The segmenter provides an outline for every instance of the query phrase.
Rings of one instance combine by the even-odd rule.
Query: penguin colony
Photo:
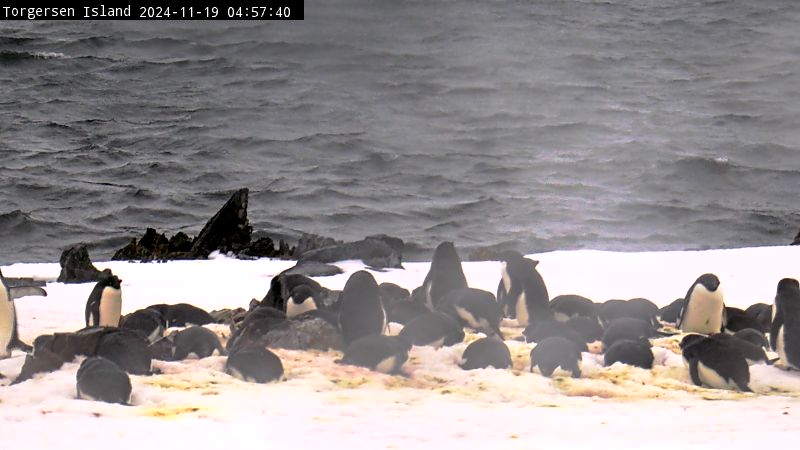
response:
[[[206,311],[188,304],[157,304],[122,317],[122,281],[106,269],[86,301],[86,329],[37,337],[32,348],[19,340],[13,294],[0,271],[0,358],[7,358],[15,348],[29,353],[21,373],[14,383],[24,382],[37,372],[57,370],[62,363],[84,356],[76,375],[76,397],[112,403],[129,404],[132,391],[129,375],[152,375],[152,359],[172,361],[216,355],[227,357],[223,371],[237,379],[258,384],[284,379],[283,361],[265,343],[270,332],[310,318],[321,318],[341,333],[344,352],[335,363],[364,367],[381,373],[409,376],[403,369],[413,346],[447,347],[465,342],[465,329],[485,335],[466,346],[458,366],[465,370],[513,367],[513,361],[500,325],[507,319],[525,329],[516,339],[535,344],[530,353],[529,371],[547,377],[558,374],[581,378],[582,352],[602,351],[604,365],[625,364],[650,369],[654,363],[651,340],[671,333],[662,325],[674,323],[683,336],[679,347],[691,381],[698,386],[751,392],[749,365],[778,363],[782,369],[800,370],[800,284],[789,277],[778,282],[774,306],[759,303],[745,310],[725,307],[721,282],[714,274],[703,274],[692,283],[684,297],[661,309],[647,299],[611,300],[599,304],[579,295],[561,295],[550,300],[544,280],[536,269],[538,262],[512,251],[503,254],[497,294],[468,287],[456,249],[450,241],[437,246],[425,282],[412,293],[391,283],[378,284],[371,273],[362,270],[352,274],[341,292],[330,291],[304,275],[282,273],[273,278],[267,295],[231,324],[231,335],[224,346],[214,332],[202,326],[215,321]],[[387,326],[390,321],[404,325],[398,335],[389,335]],[[166,329],[177,326],[186,328],[165,336]],[[778,357],[770,361],[764,348],[776,352]]]

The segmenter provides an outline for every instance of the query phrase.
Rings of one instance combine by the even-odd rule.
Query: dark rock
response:
[[[242,251],[241,253],[245,255],[258,258],[261,257],[271,257],[275,256],[276,252],[273,240],[268,237],[263,237],[253,242]]]
[[[230,309],[226,309],[211,311],[209,314],[214,320],[215,323],[230,325],[241,321],[248,312],[243,308],[240,307],[232,310]]]
[[[312,349],[326,351],[331,349],[338,350],[344,349],[344,342],[341,332],[324,318],[303,315],[288,321],[288,326],[271,329],[265,336],[265,342],[268,347],[282,348],[293,350],[307,350]]]
[[[193,241],[187,234],[182,232],[179,232],[169,239],[168,247],[170,252],[182,252],[187,253],[191,251]]]
[[[335,265],[328,264],[312,261],[300,263],[285,271],[284,273],[289,275],[296,274],[304,275],[310,277],[321,277],[337,275],[343,273],[342,269]]]
[[[800,231],[799,231],[790,245],[800,245]]]
[[[81,245],[67,249],[63,252],[60,258],[61,271],[57,281],[65,283],[82,283],[86,282],[99,281],[101,277],[101,271],[94,267],[91,261],[85,245]]]
[[[398,248],[402,249],[402,240],[381,235],[369,237],[360,241],[352,242],[325,247],[305,252],[298,259],[299,264],[311,261],[330,263],[346,260],[362,260],[366,265],[376,268],[402,268],[402,251],[397,251]]]
[[[271,330],[278,328],[288,327],[288,320],[284,312],[274,308],[266,306],[259,306],[248,313],[240,324],[231,324],[231,336],[226,345],[227,352],[232,353],[238,349],[253,346],[266,346],[266,341],[265,336]]]
[[[336,240],[335,239],[314,234],[304,233],[301,237],[296,247],[295,246],[293,257],[298,258],[302,256],[302,255],[311,251],[327,247],[331,247],[343,244],[345,242]]]
[[[191,251],[194,256],[200,258],[206,257],[212,252],[216,250],[223,252],[232,252],[237,253],[250,245],[252,229],[247,220],[248,188],[242,188],[234,193],[222,208],[212,217],[194,240]]]
[[[380,297],[383,304],[386,309],[389,309],[392,304],[399,301],[411,301],[411,295],[408,290],[394,283],[384,282],[379,285]]]
[[[112,258],[114,260],[142,260],[140,261],[161,260],[192,259],[192,255],[190,253],[192,242],[190,238],[184,233],[180,232],[168,239],[164,233],[159,234],[154,228],[147,228],[143,236],[138,240],[132,239],[130,243],[115,253]]]

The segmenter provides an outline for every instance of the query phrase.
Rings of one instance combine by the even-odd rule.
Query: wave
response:
[[[68,57],[65,54],[57,52],[32,52],[22,51],[0,50],[0,61],[5,62],[11,62],[31,60],[63,59]]]

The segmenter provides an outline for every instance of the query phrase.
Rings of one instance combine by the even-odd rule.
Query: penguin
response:
[[[591,300],[583,296],[571,294],[566,295],[560,295],[555,297],[551,300],[549,305],[555,319],[561,322],[566,322],[573,317],[598,317],[596,304]]]
[[[552,316],[549,306],[549,295],[543,279],[536,269],[538,261],[526,258],[517,251],[503,252],[501,268],[501,278],[498,288],[498,302],[503,306],[505,316],[517,320],[518,324],[523,327]]]
[[[500,307],[497,303],[493,294],[487,291],[471,288],[461,288],[448,292],[441,300],[439,306],[440,310],[450,315],[464,325],[489,336],[496,335],[503,339],[499,324],[502,318],[502,313]]]
[[[309,311],[321,309],[320,308],[319,300],[315,297],[315,293],[308,285],[303,284],[293,287],[289,296],[286,300],[286,316],[289,318],[295,317]]]
[[[406,289],[394,283],[384,282],[379,285],[379,290],[381,299],[384,306],[387,309],[396,302],[403,301],[411,301],[411,293]]]
[[[149,347],[149,343],[146,337],[138,331],[123,329],[111,329],[99,338],[96,349],[96,356],[100,356],[112,361],[117,364],[120,368],[130,374],[141,375],[151,375],[151,369],[152,357]]]
[[[121,281],[117,276],[113,275],[110,269],[105,269],[102,273],[100,280],[96,283],[87,300],[85,311],[85,322],[87,327],[96,326],[104,326],[117,327],[120,325],[121,311]]]
[[[408,354],[412,344],[403,337],[397,336],[388,336],[380,334],[371,334],[359,338],[350,343],[347,347],[342,358],[334,362],[338,364],[354,365],[367,368],[374,371],[389,374],[402,374],[401,368],[408,359]]]
[[[796,279],[790,278],[784,278],[778,283],[774,306],[775,311],[770,330],[770,345],[778,354],[781,362],[788,368],[800,370],[800,285]]]
[[[214,318],[205,310],[193,305],[185,303],[179,303],[170,305],[164,304],[149,305],[147,308],[159,311],[162,315],[166,323],[166,328],[175,327],[185,327],[193,325],[201,326],[215,322]]]
[[[717,333],[723,331],[725,326],[725,308],[722,291],[718,277],[713,274],[708,273],[700,276],[689,289],[685,297],[685,301],[677,326],[684,332],[692,332],[706,334]]]
[[[725,331],[732,334],[738,331],[749,328],[758,328],[760,325],[757,319],[746,312],[746,311],[739,308],[731,307],[726,306],[725,311],[726,318]]]
[[[634,340],[625,339],[617,340],[607,349],[604,355],[604,366],[608,367],[617,362],[646,369],[652,369],[654,358],[650,342],[645,338],[642,339]]]
[[[685,339],[681,342],[683,359],[689,364],[690,377],[696,386],[706,386],[718,389],[738,389],[743,392],[753,392],[749,387],[750,377],[749,367],[745,357],[741,353],[728,339],[707,338],[700,335],[700,338]],[[737,339],[727,336],[733,340]]]
[[[405,325],[418,316],[431,312],[424,304],[413,301],[396,301],[389,306],[387,311],[388,321]]]
[[[418,316],[407,323],[400,332],[399,336],[412,344],[416,346],[430,346],[437,348],[444,346],[450,346],[462,342],[465,336],[463,329],[459,321],[447,314],[438,312],[431,312]]]
[[[0,359],[4,359],[10,357],[12,350],[16,348],[28,352],[32,350],[31,346],[21,341],[18,336],[17,321],[14,302],[11,292],[1,270],[0,273]]]
[[[463,352],[460,367],[464,370],[484,369],[491,366],[497,369],[505,369],[511,367],[513,363],[511,356],[510,351],[505,343],[496,337],[486,337],[477,340],[469,344]]]
[[[602,345],[605,352],[617,341],[626,339],[636,341],[643,339],[648,339],[656,334],[651,324],[641,319],[631,318],[624,318],[616,319],[611,321],[605,331],[602,338]]]
[[[571,373],[572,378],[579,378],[581,375],[580,363],[582,359],[582,351],[581,347],[571,340],[560,336],[553,336],[545,339],[538,343],[532,350],[530,354],[531,363],[530,372],[533,372],[534,367],[538,367],[541,374],[546,377],[551,377],[556,368],[560,367],[564,370]]]
[[[603,322],[607,324],[612,320],[625,317],[642,319],[652,324],[655,328],[659,328],[660,324],[657,318],[660,309],[651,301],[643,298],[635,298],[627,300],[608,300],[599,306],[599,314]]]
[[[570,340],[579,346],[582,351],[588,351],[585,339],[583,335],[568,325],[551,318],[547,320],[541,321],[534,325],[530,325],[523,330],[523,334],[527,343],[534,342],[539,343],[550,337],[559,336]]]
[[[300,285],[307,285],[312,291],[320,293],[314,298],[321,299],[327,296],[327,289],[323,288],[320,284],[306,275],[295,273],[291,273],[291,269],[287,269],[271,279],[269,290],[260,303],[261,306],[268,306],[286,312],[286,301],[294,288]]]
[[[745,328],[734,333],[733,336],[742,339],[751,343],[752,344],[765,349],[769,349],[769,341],[764,334],[764,333],[756,329],[750,328]]]
[[[249,312],[237,327],[232,326],[232,333],[226,344],[226,348],[229,354],[233,353],[238,349],[251,346],[266,345],[264,338],[270,330],[281,328],[289,326],[289,322],[284,312],[272,307],[264,306],[259,306]]]
[[[745,309],[745,313],[754,318],[757,322],[759,326],[755,329],[764,333],[769,332],[772,319],[772,306],[764,303],[755,303]]]
[[[352,274],[345,285],[341,297],[339,309],[339,323],[345,343],[348,344],[363,336],[374,334],[383,334],[387,324],[386,314],[380,299],[378,286],[374,278],[369,272],[362,270]]]
[[[234,377],[243,381],[255,383],[265,383],[282,379],[284,375],[284,369],[281,360],[276,354],[265,348],[260,346],[252,346],[239,349],[229,355],[226,361],[225,368],[225,372]]]
[[[686,301],[686,299],[682,297],[675,300],[668,305],[659,309],[658,316],[661,321],[672,324],[676,324],[680,318],[681,312]]]
[[[433,256],[429,270],[422,284],[422,290],[424,302],[429,310],[435,310],[439,303],[440,299],[446,295],[449,291],[461,288],[466,288],[468,285],[461,265],[461,261],[452,242],[445,241],[439,244],[435,250]]]
[[[166,321],[158,310],[148,308],[144,308],[127,315],[122,318],[121,328],[137,330],[145,334],[152,345],[154,343],[163,337],[166,326]]]
[[[191,326],[173,334],[174,349],[173,354],[173,360],[182,360],[192,355],[200,359],[212,356],[215,350],[221,356],[227,355],[216,334],[212,331],[201,326]]]
[[[578,317],[573,317],[566,322],[566,325],[579,333],[583,337],[585,342],[588,343],[600,340],[602,337],[604,330],[598,318],[580,316]]]
[[[76,384],[77,398],[81,399],[111,403],[129,404],[132,388],[129,375],[114,362],[105,358],[96,356],[87,358],[81,363],[76,375]]]

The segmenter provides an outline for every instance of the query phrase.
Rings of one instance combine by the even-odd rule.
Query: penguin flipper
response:
[[[699,376],[698,367],[698,361],[695,357],[694,359],[690,360],[689,371],[690,369],[690,376],[693,382],[697,386],[703,386]]]
[[[782,310],[778,309],[772,322],[770,328],[770,333],[769,340],[770,346],[773,351],[777,351],[777,341],[780,328],[783,326],[783,317]]]

